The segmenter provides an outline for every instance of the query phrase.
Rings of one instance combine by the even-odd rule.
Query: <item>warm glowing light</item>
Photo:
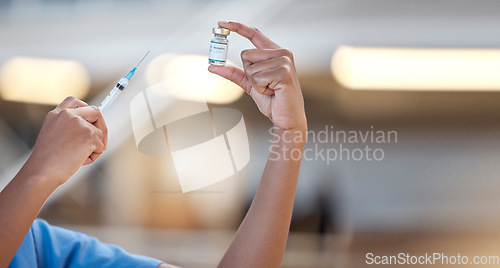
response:
[[[350,89],[404,90],[438,90],[465,91],[469,90],[500,91],[500,49],[423,49],[354,47],[340,46],[332,57],[331,68],[334,76],[340,84]]]
[[[183,88],[175,91],[179,93],[179,98],[186,99],[191,99],[191,96],[205,96],[206,101],[212,103],[217,103],[221,104],[234,102],[243,94],[243,90],[233,83],[207,71],[208,65],[207,56],[191,55],[185,55],[163,54],[153,59],[148,66],[146,76],[147,81],[150,86],[157,84],[167,79],[175,82],[178,85],[173,87]]]
[[[66,97],[70,95],[74,96],[78,98],[82,98],[87,94],[90,84],[89,76],[84,66],[77,62],[68,60],[42,59],[17,57],[9,60],[5,63],[0,71],[0,92],[3,99],[13,101],[25,102],[54,105],[59,103]]]

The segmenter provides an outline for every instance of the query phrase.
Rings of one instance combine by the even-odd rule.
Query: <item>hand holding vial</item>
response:
[[[282,48],[267,37],[260,31],[237,22],[230,22],[220,21],[219,26],[235,32],[248,39],[254,44],[256,48],[244,50],[241,54],[241,58],[243,63],[243,69],[235,66],[222,66],[210,65],[208,69],[211,72],[219,75],[233,82],[243,88],[253,99],[261,112],[271,120],[276,127],[285,130],[296,130],[304,132],[308,129],[304,109],[304,102],[294,62],[293,54],[288,50]]]

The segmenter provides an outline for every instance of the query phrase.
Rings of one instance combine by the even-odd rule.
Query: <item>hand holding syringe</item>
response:
[[[137,68],[149,53],[151,51],[148,51],[145,55],[133,69],[125,76],[119,80],[119,81],[109,94],[106,97],[98,107],[101,112],[104,112],[114,101],[121,93],[129,83]]]

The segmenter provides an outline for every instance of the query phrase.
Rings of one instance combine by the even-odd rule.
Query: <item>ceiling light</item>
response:
[[[338,82],[348,89],[379,90],[431,90],[454,91],[500,91],[500,49],[425,49],[354,47],[340,46],[332,57],[331,68],[334,76]]]
[[[193,96],[205,96],[206,102],[222,104],[234,102],[241,97],[243,91],[240,87],[229,81],[212,73],[208,72],[208,60],[206,56],[194,55],[186,55],[164,54],[153,59],[148,66],[146,73],[146,79],[149,86],[155,85],[167,79],[177,83],[177,87],[183,89],[174,91],[179,93],[179,98],[188,100]],[[199,99],[195,97],[195,101]]]
[[[66,97],[71,95],[82,99],[88,92],[90,84],[90,80],[87,71],[83,65],[76,61],[35,58],[16,57],[9,60],[4,64],[0,71],[0,92],[3,99],[13,101],[55,105],[59,103]]]

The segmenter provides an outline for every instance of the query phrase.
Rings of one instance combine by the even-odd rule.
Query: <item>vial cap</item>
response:
[[[213,28],[212,32],[215,34],[223,35],[227,35],[226,36],[230,34],[230,30],[225,28],[220,28],[220,27],[218,28]]]

